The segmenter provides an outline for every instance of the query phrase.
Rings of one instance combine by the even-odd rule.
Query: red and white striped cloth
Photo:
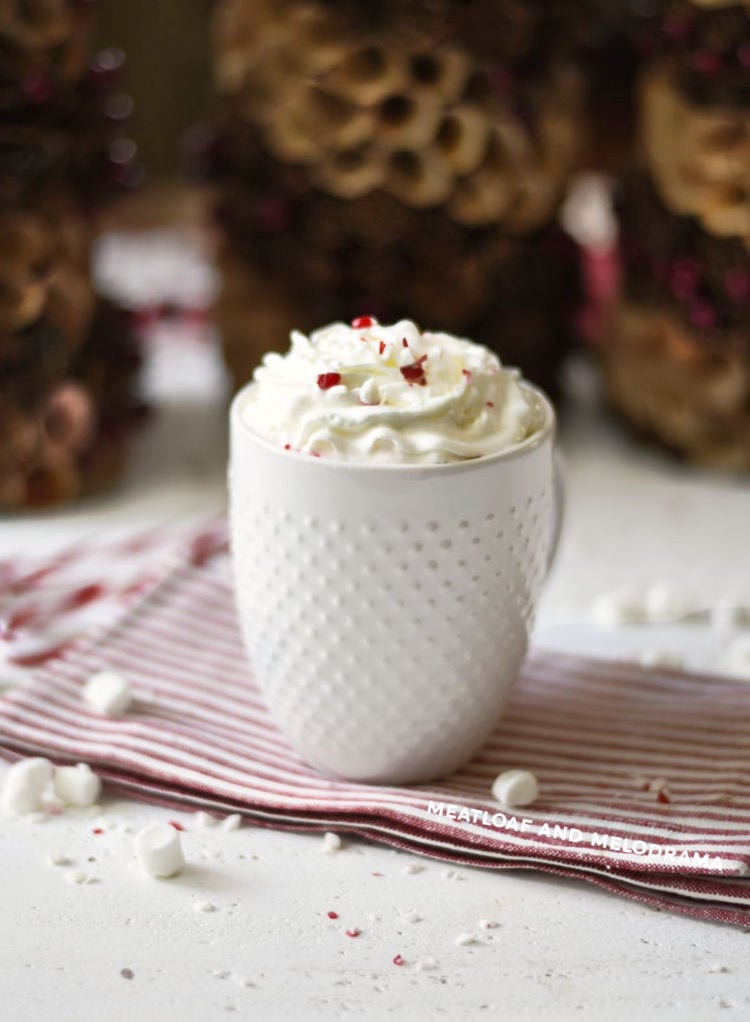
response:
[[[99,579],[82,582],[81,557],[92,563],[92,550],[71,550],[34,574],[3,565],[6,652],[20,629],[33,630],[33,616],[17,617],[25,600],[48,608],[36,623],[68,635],[66,646],[50,642],[51,656],[23,683],[0,696],[0,751],[8,757],[43,753],[58,762],[87,760],[113,788],[159,803],[243,814],[257,824],[290,829],[338,829],[446,860],[491,868],[532,868],[583,879],[658,907],[667,907],[696,917],[750,925],[750,688],[730,679],[651,670],[625,664],[539,651],[531,652],[506,717],[480,755],[468,766],[441,783],[410,786],[370,786],[326,779],[304,765],[276,730],[249,675],[234,616],[223,526],[216,526],[186,540],[148,538],[149,553],[130,585],[110,602],[109,618],[71,644],[68,615],[78,613],[80,600],[64,597],[65,578],[74,582],[74,593],[89,584],[86,606],[106,597],[107,586]],[[86,711],[79,688],[91,673],[107,666],[123,671],[133,683],[138,702],[122,720],[103,719]],[[490,784],[499,771],[518,765],[534,770],[540,779],[541,797],[532,807],[514,812],[503,810],[490,796]]]

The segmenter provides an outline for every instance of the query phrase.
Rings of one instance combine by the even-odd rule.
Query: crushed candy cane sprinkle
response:
[[[543,405],[534,392],[522,386],[519,371],[502,366],[495,354],[485,347],[447,333],[423,331],[408,319],[386,326],[371,316],[360,316],[349,325],[337,322],[307,335],[294,331],[287,354],[268,353],[238,400],[240,418],[254,433],[289,452],[358,461],[394,463],[442,463],[474,458],[513,448],[541,430],[545,420]]]

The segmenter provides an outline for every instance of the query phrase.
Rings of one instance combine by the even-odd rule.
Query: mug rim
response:
[[[272,454],[281,455],[287,460],[295,459],[309,465],[315,465],[325,470],[364,473],[409,473],[423,475],[427,474],[466,471],[498,462],[505,462],[521,458],[539,448],[550,438],[554,440],[557,427],[557,414],[550,398],[540,387],[523,378],[518,382],[522,388],[533,395],[543,412],[544,418],[543,424],[527,438],[507,448],[476,457],[447,462],[424,463],[404,462],[370,462],[328,457],[321,457],[295,450],[287,450],[257,433],[243,419],[239,410],[243,396],[253,384],[250,380],[233,397],[230,408],[230,424],[240,430],[245,437]]]

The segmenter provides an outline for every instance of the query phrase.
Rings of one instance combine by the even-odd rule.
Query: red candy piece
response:
[[[177,821],[173,820],[169,820],[168,822],[170,826],[174,828],[176,831],[180,832],[184,831],[184,827]]]
[[[318,374],[317,381],[318,387],[322,390],[327,390],[341,383],[341,374],[337,372],[331,372],[327,373]]]
[[[360,316],[352,320],[351,324],[354,329],[361,329],[370,327],[375,325],[375,319],[370,316]]]
[[[405,961],[400,953],[397,953],[392,960],[394,965],[399,966],[403,966],[405,963]]]
[[[348,937],[354,938],[358,937],[361,933],[360,929],[356,927],[352,927],[354,928],[347,929],[345,932]]]
[[[331,919],[335,919],[339,918],[339,917],[338,913],[330,909],[327,913],[328,918]]]
[[[427,381],[423,365],[427,358],[427,355],[423,355],[415,362],[400,368],[400,371],[406,381],[411,385],[415,385],[425,386]]]

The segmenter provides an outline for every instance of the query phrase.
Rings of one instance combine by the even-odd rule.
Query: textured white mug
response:
[[[443,776],[465,763],[481,747],[498,720],[525,655],[534,612],[559,526],[553,460],[555,416],[547,397],[524,382],[523,386],[542,410],[543,424],[530,438],[509,451],[442,465],[366,465],[294,453],[275,447],[253,433],[241,419],[242,391],[235,399],[231,411],[230,506],[233,571],[239,619],[252,670],[278,726],[308,763],[328,774],[359,781],[401,783],[425,781]]]

